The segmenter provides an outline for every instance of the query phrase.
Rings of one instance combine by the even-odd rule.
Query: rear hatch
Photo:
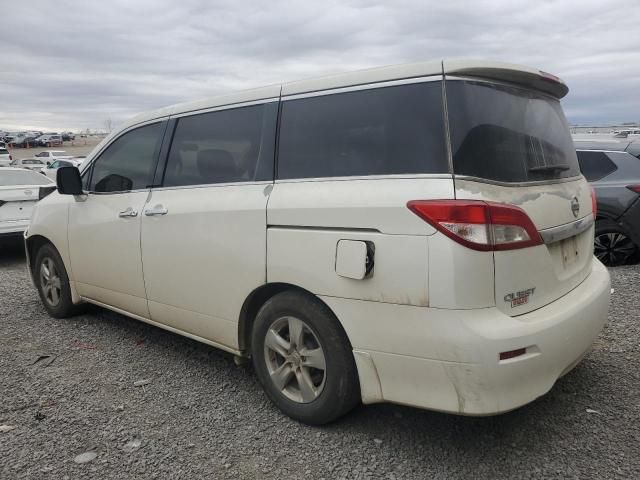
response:
[[[52,182],[43,175],[28,170],[10,169],[0,169],[0,227],[8,225],[12,223],[20,223],[30,219],[33,207],[39,199],[39,191],[41,186],[53,186]]]
[[[485,201],[518,206],[526,213],[543,240],[534,246],[493,251],[496,306],[511,316],[523,314],[541,307],[563,296],[582,282],[590,274],[593,251],[593,223],[591,190],[580,172],[573,144],[559,100],[547,92],[497,81],[467,77],[449,78],[445,83],[456,199]]]
[[[4,224],[29,220],[32,212],[33,207],[38,200],[39,191],[39,187],[20,186],[22,187],[0,187],[0,225]]]

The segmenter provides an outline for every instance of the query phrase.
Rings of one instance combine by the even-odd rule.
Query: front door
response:
[[[160,122],[134,129],[125,133],[108,146],[93,163],[87,185],[88,194],[72,202],[69,213],[69,243],[72,273],[78,293],[83,297],[109,305],[143,317],[149,318],[145,292],[140,249],[140,222],[142,210],[149,193],[157,160],[165,124]]]

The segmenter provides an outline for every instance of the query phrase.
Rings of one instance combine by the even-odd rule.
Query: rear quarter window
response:
[[[437,81],[317,96],[283,101],[282,106],[277,175],[281,179],[407,174],[449,173],[443,124],[442,83]]]
[[[582,173],[588,181],[597,181],[609,175],[618,169],[615,164],[604,152],[594,151],[578,151],[577,156]]]

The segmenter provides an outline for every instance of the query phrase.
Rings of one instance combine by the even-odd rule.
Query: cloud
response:
[[[101,1],[19,1],[4,11],[0,42],[3,47],[3,64],[0,70],[0,127],[37,127],[43,129],[99,128],[108,117],[116,124],[142,111],[220,93],[313,76],[374,66],[455,56],[487,58],[534,66],[561,76],[572,90],[563,102],[569,119],[574,122],[639,121],[640,97],[637,92],[640,81],[640,10],[623,3],[604,5],[598,1],[435,1],[431,0],[288,2],[277,0],[257,2],[187,0]]]

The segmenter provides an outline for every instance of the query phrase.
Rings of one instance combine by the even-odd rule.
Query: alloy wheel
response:
[[[50,306],[55,307],[60,303],[61,295],[61,280],[53,260],[49,257],[44,257],[40,267],[40,281],[41,287],[45,300]]]
[[[315,333],[304,321],[292,316],[287,316],[276,319],[267,331],[264,344],[264,357],[270,378],[276,388],[289,399],[298,403],[309,403],[315,400],[323,391],[326,379],[326,364],[324,351]]]
[[[610,266],[621,265],[627,262],[636,252],[636,248],[631,239],[622,233],[616,232],[609,232],[596,235],[594,245],[594,253],[596,257],[606,265]]]

